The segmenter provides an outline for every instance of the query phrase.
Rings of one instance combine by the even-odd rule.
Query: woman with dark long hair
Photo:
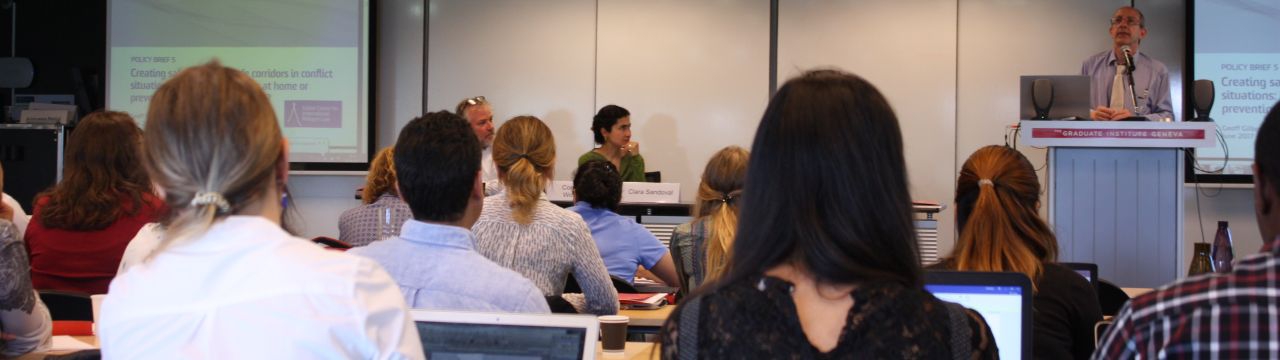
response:
[[[960,234],[951,255],[937,265],[941,268],[970,271],[1015,272],[1024,274],[1032,280],[1034,295],[1034,356],[1038,359],[1087,359],[1094,350],[1094,324],[1102,318],[1098,297],[1092,285],[1073,271],[1056,263],[1059,249],[1054,232],[1038,215],[1041,188],[1033,166],[1020,152],[1009,147],[992,145],[981,148],[972,154],[962,166],[956,188],[957,227]]]
[[[37,195],[32,218],[25,234],[25,241],[30,258],[32,282],[35,288],[80,292],[91,294],[105,294],[115,274],[126,246],[142,226],[159,218],[165,210],[163,202],[151,193],[150,181],[140,162],[139,148],[142,132],[132,117],[122,112],[94,112],[83,118],[68,140],[62,179],[55,187]]]
[[[860,77],[834,70],[817,70],[788,81],[771,100],[757,130],[750,159],[739,225],[724,275],[687,297],[669,318],[661,333],[663,357],[732,358],[993,358],[998,356],[991,334],[980,315],[962,307],[939,300],[923,289],[901,135],[895,114],[878,90]]]

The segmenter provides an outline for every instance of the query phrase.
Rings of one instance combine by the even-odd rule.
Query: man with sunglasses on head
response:
[[[501,189],[495,164],[492,155],[492,144],[496,133],[493,118],[492,108],[483,95],[462,100],[457,106],[455,113],[467,120],[481,144],[483,148],[481,166],[481,178],[484,184],[484,192],[486,196],[497,194]]]
[[[1144,15],[1136,8],[1127,6],[1117,9],[1111,18],[1109,32],[1113,41],[1112,48],[1092,56],[1082,63],[1082,74],[1091,77],[1091,106],[1090,117],[1095,120],[1124,120],[1132,118],[1145,118],[1152,121],[1171,121],[1173,117],[1168,71],[1163,63],[1139,52],[1139,46],[1147,34]],[[1126,59],[1132,59],[1134,64],[1128,64]]]

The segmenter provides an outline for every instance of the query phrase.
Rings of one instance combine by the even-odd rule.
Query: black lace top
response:
[[[759,276],[735,283],[714,293],[706,295],[700,300],[697,329],[697,357],[701,359],[735,359],[758,358],[781,359],[952,359],[950,317],[943,303],[923,289],[909,289],[900,285],[886,282],[861,284],[852,294],[854,301],[838,344],[829,352],[823,353],[811,345],[803,332],[790,292],[792,284],[778,278]],[[972,354],[963,358],[980,359],[996,359],[998,353],[990,331],[978,313],[968,310],[967,324]],[[680,351],[678,347],[681,314],[689,309],[679,306],[670,317],[661,337],[663,359],[677,359]]]

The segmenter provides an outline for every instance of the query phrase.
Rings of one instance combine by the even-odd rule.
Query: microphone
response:
[[[1121,49],[1123,53],[1126,64],[1126,71],[1128,74],[1132,74],[1136,66],[1133,60],[1131,48],[1127,45],[1122,45]]]

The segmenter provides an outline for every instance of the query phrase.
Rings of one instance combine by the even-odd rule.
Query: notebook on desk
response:
[[[1000,354],[1001,359],[1032,359],[1033,311],[1031,286],[1029,279],[1021,273],[940,271],[928,271],[926,275],[925,289],[941,300],[957,303],[978,312],[986,321],[991,330]]]
[[[427,310],[411,310],[427,359],[481,359],[488,358],[511,359],[531,358],[538,359],[579,359],[590,360],[595,358],[595,347],[600,334],[596,316],[569,314],[517,314]]]

